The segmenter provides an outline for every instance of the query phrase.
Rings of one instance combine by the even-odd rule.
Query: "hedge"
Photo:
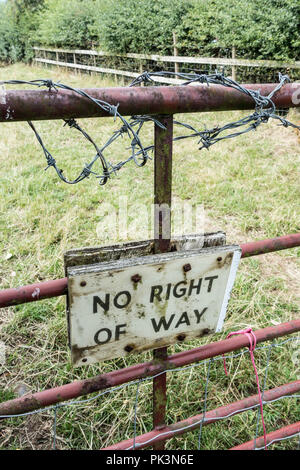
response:
[[[238,56],[247,58],[285,60],[300,60],[300,0],[63,0],[7,0],[4,4],[0,2],[0,60],[11,62],[22,59],[27,60],[32,57],[32,44],[63,47],[89,48],[94,47],[116,52],[128,52],[172,54],[172,34],[174,30],[177,34],[178,46],[180,55],[224,56],[230,53],[232,46],[236,46]]]

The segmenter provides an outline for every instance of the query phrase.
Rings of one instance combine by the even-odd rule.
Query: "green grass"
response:
[[[44,156],[27,123],[2,123],[1,127],[0,150],[0,288],[8,288],[64,276],[63,255],[68,249],[85,246],[99,246],[109,242],[109,234],[95,229],[102,228],[104,203],[117,209],[120,196],[126,196],[131,210],[131,223],[142,224],[136,204],[149,206],[153,199],[153,161],[141,169],[130,163],[104,187],[100,187],[93,177],[75,186],[69,186],[59,181],[53,170],[43,171],[46,165]],[[175,202],[187,201],[205,206],[205,231],[226,230],[228,242],[238,243],[300,231],[299,204],[299,145],[295,131],[271,123],[243,136],[217,144],[208,151],[198,151],[196,141],[177,142],[174,149],[173,194]],[[0,310],[1,341],[6,345],[6,365],[0,369],[1,401],[16,397],[21,383],[29,391],[41,390],[151,359],[151,352],[83,368],[72,368],[68,347],[64,299],[59,298]],[[241,261],[223,332],[204,339],[170,347],[172,353],[224,338],[230,332],[249,325],[256,329],[299,318],[299,248]],[[59,409],[57,419],[57,447],[61,449],[96,449],[133,436],[134,408],[136,386],[127,386],[87,404]],[[168,374],[168,424],[202,411],[207,365],[201,364],[194,368]],[[226,378],[220,361],[213,362],[208,390],[208,410],[257,392],[249,355],[245,355],[230,361],[230,376]],[[62,127],[62,122],[37,122],[37,126],[46,144],[68,176],[73,177],[93,155],[93,150],[73,131]],[[0,449],[34,448],[52,448],[53,411],[0,423]],[[254,438],[257,414],[251,411],[203,428],[202,448],[221,450]],[[114,82],[97,76],[77,75],[55,69],[44,69],[19,64],[0,69],[0,80],[48,77],[79,87],[116,86]],[[291,363],[292,347],[287,345],[272,350],[267,389],[296,379],[295,365]],[[266,423],[268,432],[299,419],[296,400],[291,398],[266,407]],[[140,385],[137,419],[137,433],[151,430],[151,380]],[[222,112],[176,116],[198,128],[205,123],[208,127],[234,120],[245,114],[241,112]],[[119,125],[110,119],[86,119],[79,121],[99,144],[104,142]],[[198,433],[194,431],[168,441],[167,449],[195,449],[198,443]],[[112,157],[116,162],[126,157],[127,141],[116,142],[112,150]],[[264,376],[267,350],[259,350],[256,355],[261,383]],[[152,125],[146,125],[143,137],[145,144],[152,142]],[[281,449],[296,448],[294,439],[272,446]],[[299,123],[299,115],[291,111],[289,118]],[[175,231],[180,234],[181,226],[175,226]]]

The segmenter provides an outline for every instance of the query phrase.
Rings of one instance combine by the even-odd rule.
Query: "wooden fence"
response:
[[[35,55],[34,61],[37,63],[69,68],[79,71],[84,71],[100,73],[130,78],[135,78],[140,75],[143,71],[156,69],[174,72],[184,71],[184,72],[197,70],[205,66],[211,70],[212,66],[216,67],[224,67],[229,74],[235,79],[237,79],[237,68],[271,69],[273,74],[279,71],[291,74],[293,79],[299,78],[300,61],[291,63],[269,60],[252,60],[235,58],[236,54],[235,48],[233,48],[232,53],[233,58],[189,57],[178,56],[176,47],[174,47],[174,56],[163,56],[155,54],[143,54],[129,53],[125,54],[94,50],[70,49],[63,49],[43,47],[33,47]],[[176,84],[181,84],[182,80],[164,77],[157,77],[153,79],[159,83]],[[113,64],[111,67],[107,64]]]

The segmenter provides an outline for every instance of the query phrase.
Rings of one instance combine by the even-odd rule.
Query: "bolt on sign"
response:
[[[225,318],[228,301],[235,278],[241,252],[239,246],[214,246],[214,247],[126,258],[93,264],[66,267],[68,278],[68,309],[69,337],[73,363],[78,366],[97,362],[127,355],[131,353],[145,351],[188,340],[221,330]]]

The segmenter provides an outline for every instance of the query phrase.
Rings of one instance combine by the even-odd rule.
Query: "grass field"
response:
[[[120,196],[126,196],[132,210],[138,204],[151,205],[153,197],[153,160],[141,169],[130,163],[102,188],[93,177],[71,187],[59,181],[52,168],[46,172],[44,155],[27,123],[0,123],[0,288],[8,288],[64,276],[63,255],[67,249],[85,246],[99,246],[108,242],[106,234],[96,229],[103,219],[102,206],[107,202],[117,209]],[[221,142],[208,150],[199,152],[196,140],[176,143],[174,152],[173,189],[174,202],[187,200],[195,205],[203,204],[205,212],[205,231],[225,230],[229,244],[283,235],[300,231],[299,141],[295,131],[271,123],[238,138]],[[67,342],[67,330],[64,298],[59,298],[0,310],[0,340],[6,345],[6,364],[0,367],[0,401],[63,384],[150,359],[151,353],[110,361],[85,368],[72,368]],[[223,333],[172,347],[170,351],[179,351],[224,338],[230,332],[249,326],[255,329],[299,318],[300,271],[299,248],[242,260],[229,305]],[[133,436],[136,385],[128,386],[85,404],[60,408],[57,414],[56,447],[60,449],[97,449]],[[256,393],[255,379],[248,353],[228,361],[230,373],[227,379],[220,361],[214,361],[211,367],[211,379],[208,386],[208,410]],[[207,364],[198,366],[179,372],[168,373],[168,424],[202,412]],[[50,449],[53,444],[53,410],[32,416],[2,421],[0,425],[0,449]],[[48,148],[70,177],[75,175],[94,153],[74,131],[64,128],[61,122],[39,122],[37,126]],[[257,414],[255,410],[203,428],[202,449],[225,449],[254,438]],[[0,69],[0,80],[50,78],[79,87],[117,86],[115,82],[102,79],[98,76],[78,75],[55,69],[45,69],[18,64]],[[266,385],[267,389],[296,380],[296,365],[292,363],[292,343],[271,349],[270,363]],[[299,419],[299,402],[294,398],[287,398],[264,408],[267,433]],[[151,430],[151,380],[141,383],[137,411],[137,434]],[[200,128],[205,124],[209,127],[234,120],[246,113],[242,112],[220,112],[177,117]],[[104,142],[118,126],[110,119],[87,119],[80,121],[98,143]],[[167,449],[196,449],[198,444],[198,432],[194,431],[168,441]],[[259,376],[263,383],[268,349],[262,349],[256,353]],[[126,156],[126,142],[120,141],[113,146],[115,162]],[[297,448],[297,438],[271,446],[280,450]],[[152,142],[152,124],[145,127],[144,143]],[[291,110],[288,119],[299,123],[299,114]]]

